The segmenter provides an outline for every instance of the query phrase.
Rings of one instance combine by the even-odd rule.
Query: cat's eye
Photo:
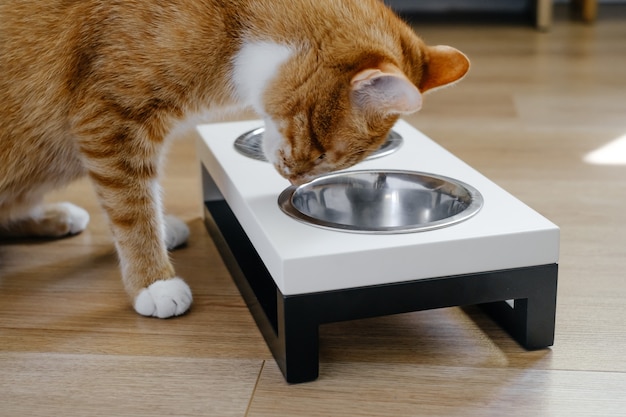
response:
[[[326,155],[327,154],[323,153],[322,154],[318,156],[317,161],[318,162],[319,162],[325,159]]]

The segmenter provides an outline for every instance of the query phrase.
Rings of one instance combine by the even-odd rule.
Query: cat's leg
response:
[[[140,132],[121,128],[109,133],[110,137],[84,138],[80,141],[80,147],[90,177],[94,185],[101,204],[108,217],[118,254],[125,288],[132,300],[135,310],[141,315],[165,318],[181,315],[188,310],[192,302],[192,295],[189,287],[181,278],[177,277],[168,256],[167,247],[179,246],[188,236],[188,228],[179,220],[165,219],[162,210],[158,179],[163,148],[162,143],[142,136]],[[100,135],[106,132],[103,128],[99,130]]]
[[[120,262],[125,288],[132,299],[135,310],[141,315],[165,318],[181,315],[187,311],[192,301],[191,291],[187,284],[176,275],[167,253],[168,246],[172,248],[184,243],[188,232],[186,225],[177,219],[169,217],[167,223],[162,213],[158,185],[155,178],[149,180],[143,179],[134,179],[134,194],[116,193],[114,184],[107,184],[108,180],[92,172],[92,177],[110,221]]]
[[[192,301],[192,297],[190,289],[182,279],[176,277],[168,280],[160,280],[155,282],[145,289],[143,289],[135,299],[134,304],[135,310],[140,314],[147,316],[153,316],[165,318],[184,313],[186,310],[181,311],[185,304],[189,305]],[[165,238],[166,249],[171,250],[180,246],[186,243],[189,233],[189,229],[185,223],[176,217],[169,215],[164,216]],[[178,297],[171,298],[173,292],[178,293]]]
[[[22,214],[14,214],[12,218],[3,220],[0,225],[0,236],[7,237],[35,237],[58,238],[77,234],[85,230],[90,218],[89,214],[83,209],[70,203],[64,202],[62,203],[40,204],[30,207],[21,207]]]
[[[109,217],[119,255],[124,284],[128,294],[132,297],[135,310],[141,315],[165,318],[181,315],[187,311],[192,301],[191,290],[183,280],[176,276],[167,253],[167,247],[177,247],[189,232],[185,224],[178,220],[166,222],[161,209],[160,195],[156,178],[134,180],[135,195],[124,193],[111,197],[107,196],[116,186],[106,184],[107,180],[93,173],[92,177],[103,198],[103,206]]]

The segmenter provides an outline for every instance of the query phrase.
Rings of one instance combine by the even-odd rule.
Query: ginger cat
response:
[[[70,203],[42,204],[42,195],[83,175],[89,175],[109,222],[119,256],[125,288],[139,314],[164,318],[186,313],[193,299],[188,285],[176,275],[166,251],[184,242],[189,232],[184,222],[163,215],[159,182],[164,153],[175,126],[227,109],[251,107],[266,121],[264,151],[279,173],[294,183],[301,183],[317,175],[353,165],[379,146],[399,116],[421,109],[422,93],[456,82],[469,70],[469,62],[461,52],[446,46],[428,47],[379,0],[2,0],[0,8],[0,235],[61,237],[78,233],[86,228],[90,215]]]

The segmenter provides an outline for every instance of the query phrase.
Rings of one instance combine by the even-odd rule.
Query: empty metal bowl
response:
[[[247,132],[236,139],[234,145],[236,150],[240,153],[250,158],[261,161],[267,161],[262,149],[262,144],[264,129],[263,127]],[[375,151],[365,159],[372,159],[382,157],[390,154],[396,150],[401,146],[403,140],[401,135],[392,130],[389,134],[385,142]]]
[[[450,226],[468,219],[477,213],[483,205],[483,198],[475,188],[454,179],[432,174],[411,171],[389,170],[362,170],[334,173],[319,177],[304,185],[287,187],[279,196],[278,203],[283,212],[298,220],[311,225],[329,229],[361,233],[386,234],[425,231]]]

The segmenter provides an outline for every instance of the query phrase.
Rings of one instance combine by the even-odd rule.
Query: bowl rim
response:
[[[399,234],[423,232],[449,227],[465,221],[475,216],[482,208],[484,204],[484,199],[481,193],[474,187],[462,181],[446,176],[422,171],[391,169],[362,169],[360,170],[339,171],[319,176],[306,183],[299,185],[292,185],[283,190],[278,197],[278,205],[285,214],[305,224],[329,230],[365,234]],[[455,215],[431,222],[411,225],[393,226],[358,227],[353,225],[334,222],[311,216],[297,209],[293,203],[294,196],[301,190],[338,177],[365,174],[378,174],[397,175],[419,177],[427,177],[447,182],[464,189],[470,197],[470,202],[466,208]]]
[[[380,158],[391,154],[399,150],[404,142],[404,139],[402,135],[392,128],[389,132],[386,139],[380,147],[367,156],[364,160],[371,160]],[[235,150],[240,154],[257,161],[268,162],[268,160],[263,153],[256,153],[250,150],[250,147],[240,146],[241,144],[246,142],[250,138],[264,133],[265,129],[264,127],[257,127],[238,136],[233,143]]]

